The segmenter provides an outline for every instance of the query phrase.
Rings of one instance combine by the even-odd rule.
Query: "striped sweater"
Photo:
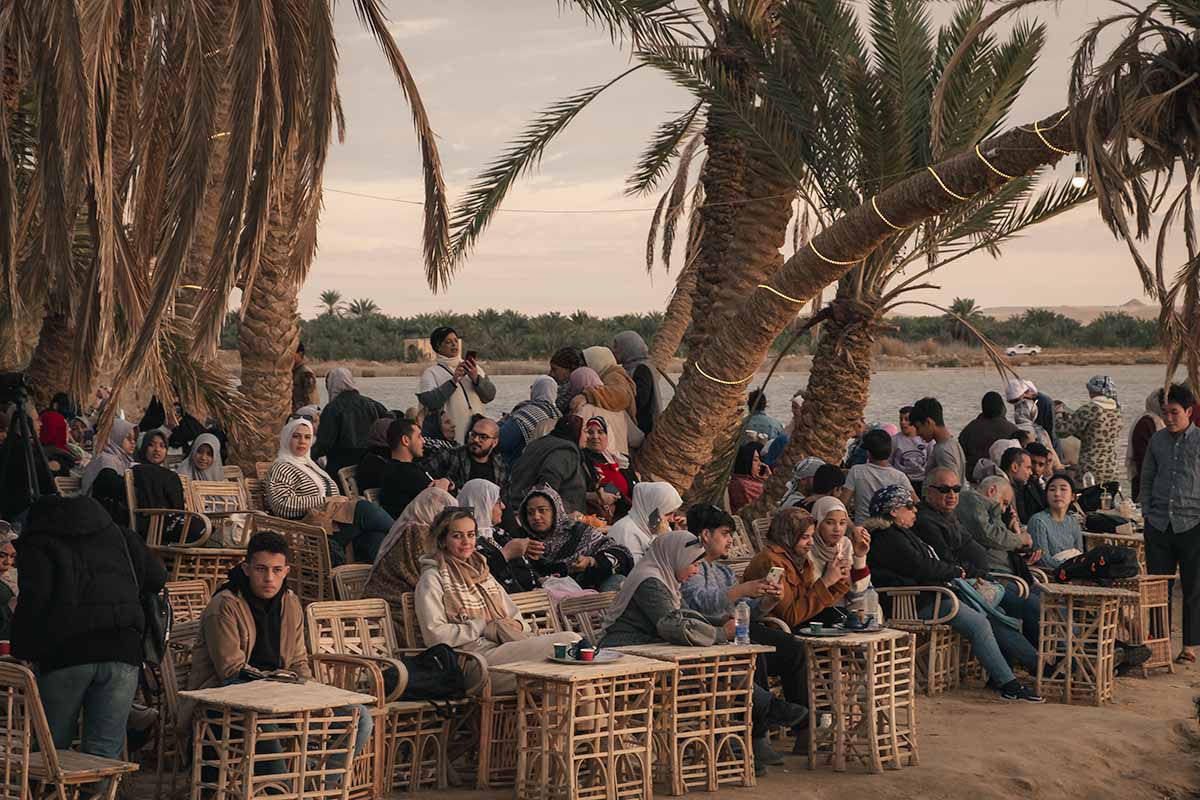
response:
[[[320,483],[309,473],[285,461],[276,461],[272,466],[267,476],[264,495],[271,512],[276,516],[286,519],[301,519],[310,511],[322,507],[328,498],[340,494],[335,482],[327,477]]]

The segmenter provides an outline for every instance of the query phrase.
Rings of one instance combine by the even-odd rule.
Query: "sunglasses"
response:
[[[952,493],[957,494],[961,492],[962,488],[960,485],[951,486],[937,485],[931,485],[930,488],[944,494],[948,494]]]

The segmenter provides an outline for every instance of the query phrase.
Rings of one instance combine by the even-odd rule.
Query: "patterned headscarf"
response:
[[[1100,395],[1114,399],[1117,399],[1117,394],[1114,382],[1108,375],[1094,375],[1087,381],[1087,389],[1092,396]]]
[[[528,531],[530,537],[540,540],[545,546],[543,558],[546,562],[570,561],[585,556],[597,557],[602,550],[616,548],[625,551],[631,562],[632,558],[625,548],[612,543],[605,534],[581,522],[574,521],[566,512],[560,494],[547,484],[540,484],[532,487],[526,494],[520,506],[518,520],[523,527],[527,525],[526,509],[531,499],[536,496],[541,496],[549,501],[554,511],[554,520],[552,529],[544,534]],[[576,526],[583,526],[575,552],[567,552],[567,547],[570,543]]]
[[[912,502],[912,497],[908,489],[900,485],[890,485],[877,490],[872,496],[869,506],[869,513],[870,517],[886,518],[890,517],[893,511]]]

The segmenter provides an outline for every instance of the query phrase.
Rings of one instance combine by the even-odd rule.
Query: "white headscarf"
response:
[[[648,579],[658,579],[672,597],[675,610],[682,606],[682,598],[677,573],[703,556],[704,548],[697,535],[687,531],[671,531],[658,536],[652,541],[644,556],[636,565],[622,584],[619,594],[604,616],[606,628],[622,616],[642,582]]]
[[[609,369],[618,366],[616,358],[612,351],[608,347],[598,346],[593,346],[583,350],[584,358],[587,366],[601,376]]]
[[[846,514],[848,518],[852,519],[844,504],[834,496],[825,496],[816,501],[813,507],[813,514],[818,530],[814,531],[813,544],[809,554],[809,560],[813,563],[815,580],[819,580],[823,574],[827,563],[836,559],[840,555],[849,559],[853,546],[849,535],[843,536],[836,547],[826,544],[820,536],[819,527],[822,521],[832,513],[839,510]]]
[[[332,492],[330,487],[337,487],[331,477],[312,460],[309,454],[298,456],[292,452],[290,444],[292,436],[296,429],[303,426],[307,428],[312,433],[312,425],[307,419],[299,418],[290,421],[284,426],[279,439],[279,447],[275,461],[288,463],[298,468],[309,475],[318,485],[326,496],[330,496]]]
[[[671,484],[663,482],[643,482],[635,485],[632,494],[630,511],[626,516],[610,527],[608,534],[612,541],[629,549],[634,557],[635,564],[639,562],[648,549],[655,537],[654,526],[651,525],[651,518],[657,511],[657,516],[662,517],[679,509],[684,504],[677,490]]]
[[[81,477],[81,493],[88,494],[96,478],[103,469],[112,469],[121,477],[133,465],[132,457],[123,450],[122,444],[125,439],[137,427],[132,423],[121,419],[113,420],[104,448],[88,463]]]
[[[195,439],[187,457],[177,465],[176,472],[195,481],[224,481],[223,464],[221,457],[220,443],[217,437],[210,433],[203,433]],[[201,445],[207,445],[211,448],[213,455],[213,462],[208,468],[202,471],[196,469],[192,459]]]
[[[558,388],[557,382],[551,377],[547,375],[543,375],[536,378],[532,383],[530,389],[530,399],[533,401],[541,401],[553,404],[556,400]]]
[[[330,371],[326,377],[326,386],[328,394],[329,402],[331,402],[340,394],[345,391],[358,391],[352,373],[348,368],[343,367],[339,367]]]
[[[458,493],[458,506],[472,508],[477,526],[477,535],[489,538],[493,536],[492,510],[500,499],[500,487],[491,481],[476,478],[467,481]]]

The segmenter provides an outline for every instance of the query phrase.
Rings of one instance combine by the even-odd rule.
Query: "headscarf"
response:
[[[1014,403],[1024,395],[1026,391],[1032,389],[1036,390],[1031,382],[1018,378],[1012,378],[1007,381],[1005,392],[1005,397],[1009,403]]]
[[[756,453],[761,454],[762,446],[762,442],[747,442],[739,447],[734,463],[733,470],[733,475],[751,476],[753,465],[753,458]]]
[[[582,556],[598,557],[599,553],[611,544],[605,534],[585,524],[574,521],[567,515],[560,494],[547,484],[539,484],[534,486],[527,492],[520,505],[518,518],[522,526],[526,525],[526,508],[531,499],[536,496],[542,496],[550,502],[554,515],[553,528],[544,534],[534,532],[526,528],[528,535],[542,542],[545,548],[542,558],[546,563],[574,560]],[[571,543],[573,530],[577,525],[583,528],[576,550],[570,553],[566,552],[567,545]]]
[[[656,536],[655,529],[657,522],[652,525],[652,517],[663,518],[668,514],[677,510],[683,505],[683,501],[676,489],[671,484],[664,482],[643,482],[634,485],[630,511],[625,517],[615,523],[609,530],[609,538],[617,544],[627,547],[631,552],[644,554]]]
[[[176,468],[177,473],[194,481],[224,481],[223,465],[221,457],[220,443],[216,436],[210,433],[204,433],[196,438],[187,456]],[[193,462],[193,458],[201,445],[208,445],[213,451],[213,463],[206,469],[201,471],[196,468]]]
[[[372,575],[391,549],[403,541],[407,541],[409,550],[415,557],[403,577],[414,587],[419,577],[419,557],[430,550],[430,544],[426,541],[429,529],[438,515],[446,508],[456,505],[455,498],[447,492],[434,486],[429,486],[421,492],[406,506],[395,520],[387,535],[381,543],[372,570]]]
[[[999,466],[1006,451],[1013,448],[1021,449],[1020,441],[1013,439],[999,439],[990,446],[988,454],[989,459]]]
[[[809,559],[814,565],[814,579],[818,580],[823,573],[827,564],[835,559],[840,555],[849,558],[852,547],[849,535],[843,536],[836,547],[826,544],[821,537],[819,531],[820,524],[832,513],[840,510],[852,520],[845,506],[838,498],[831,496],[826,496],[821,498],[814,504],[812,514],[818,529],[814,532],[813,545],[809,553]]]
[[[124,439],[137,428],[134,424],[125,420],[118,419],[113,421],[107,440],[101,452],[95,456],[85,469],[81,477],[81,493],[88,494],[96,478],[103,469],[112,469],[121,477],[133,464],[131,456],[125,453],[121,446]]]
[[[572,389],[577,394],[583,393],[587,388],[595,388],[605,386],[597,371],[590,367],[580,367],[573,371],[570,376],[569,381]]]
[[[815,476],[819,468],[825,464],[823,460],[814,456],[809,456],[797,463],[793,470],[792,476],[785,488],[785,494],[780,503],[780,508],[784,508],[799,504],[805,498],[798,488],[800,480],[811,479]]]
[[[649,350],[642,336],[635,331],[627,330],[615,335],[613,342],[613,351],[617,360],[631,377],[638,366],[645,365],[650,366],[649,359]]]
[[[532,382],[530,389],[530,400],[521,402],[514,408],[510,418],[518,427],[526,444],[533,440],[538,426],[546,420],[559,418],[561,413],[556,404],[558,385],[551,376],[540,376]]]
[[[602,375],[610,369],[618,366],[616,358],[612,351],[608,347],[598,346],[583,349],[584,360],[587,365],[598,374]]]
[[[1091,396],[1095,396],[1099,395],[1116,400],[1117,396],[1115,385],[1111,378],[1106,375],[1093,375],[1087,382],[1087,390]]]
[[[68,425],[64,415],[51,409],[40,413],[41,428],[39,438],[40,443],[64,451],[68,449]]]
[[[436,352],[445,339],[452,333],[458,334],[451,326],[440,326],[433,331],[430,335],[430,342],[433,348]]]
[[[135,452],[134,459],[135,463],[142,465],[149,465],[147,454],[148,447],[151,441],[156,437],[163,440],[164,447],[167,447],[168,436],[160,430],[154,430],[143,434],[138,450]],[[161,464],[156,466],[162,466]]]
[[[326,377],[326,385],[329,401],[331,404],[336,397],[346,391],[358,391],[352,373],[348,368],[343,367],[339,367],[330,371]]]
[[[368,433],[367,446],[367,450],[380,449],[384,451],[390,451],[387,435],[390,426],[395,420],[390,417],[381,417],[372,423]]]
[[[703,556],[704,548],[697,536],[689,531],[672,531],[656,537],[650,545],[643,557],[633,569],[622,584],[619,593],[605,614],[605,628],[619,619],[627,608],[641,583],[649,579],[656,579],[664,585],[673,602],[673,609],[679,609],[683,603],[677,573]]]
[[[322,408],[318,405],[307,405],[296,409],[293,413],[294,416],[308,418],[310,422],[319,417]]]
[[[300,418],[291,420],[285,424],[280,434],[276,462],[285,462],[299,469],[310,477],[322,491],[326,497],[331,495],[336,485],[328,474],[312,460],[310,455],[298,456],[292,453],[290,445],[291,438],[296,429],[302,426],[307,427],[312,432],[312,425],[307,419]]]
[[[459,491],[457,502],[458,507],[468,507],[472,509],[477,527],[477,533],[480,537],[493,538],[492,508],[500,501],[500,487],[490,480],[476,478],[467,481]]]
[[[1145,413],[1142,418],[1149,417],[1153,423],[1155,432],[1164,428],[1165,424],[1163,417],[1165,413],[1163,406],[1164,393],[1162,389],[1156,389],[1147,396],[1145,403]],[[1140,473],[1140,464],[1135,463],[1135,455],[1134,436],[1141,418],[1130,426],[1126,449],[1126,459],[1127,473],[1131,480]]]
[[[545,375],[536,377],[530,386],[530,402],[536,402],[546,403],[552,406],[557,396],[557,384],[552,377]]]
[[[1014,402],[1014,422],[1017,427],[1036,431],[1036,421],[1038,413],[1037,401],[1033,399],[1021,398]]]
[[[889,485],[881,488],[874,493],[869,504],[869,513],[870,517],[889,518],[894,511],[912,502],[912,497],[908,489],[900,485]]]
[[[578,446],[582,436],[583,426],[583,420],[579,415],[569,414],[559,419],[552,431],[550,435],[566,440]]]

